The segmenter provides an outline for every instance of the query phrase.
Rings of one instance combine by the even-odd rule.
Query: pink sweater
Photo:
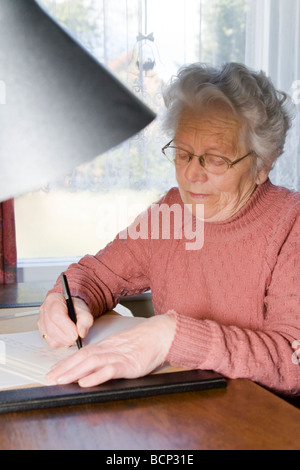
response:
[[[300,339],[300,194],[274,186],[269,180],[258,188],[250,200],[236,215],[224,222],[204,224],[204,247],[196,251],[187,251],[185,239],[156,240],[152,239],[123,239],[119,236],[95,256],[86,256],[77,264],[71,265],[67,271],[72,295],[83,299],[90,307],[95,316],[113,308],[122,296],[128,296],[151,290],[155,315],[175,311],[177,320],[176,336],[165,360],[173,365],[217,371],[229,378],[248,378],[274,391],[291,395],[300,394],[300,351],[295,351],[295,341]],[[182,203],[178,189],[174,188],[159,202],[170,205]],[[61,291],[59,281],[53,291]],[[150,209],[141,218],[149,218]]]

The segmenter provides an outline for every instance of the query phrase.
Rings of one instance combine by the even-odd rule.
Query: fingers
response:
[[[85,338],[87,335],[94,322],[94,318],[85,302],[80,299],[73,299],[74,307],[76,312],[77,320],[77,328],[78,334],[81,338]]]
[[[47,379],[50,381],[61,385],[75,382],[79,382],[79,385],[83,387],[91,387],[107,381],[113,378],[117,378],[120,368],[115,366],[118,363],[112,355],[106,354],[99,354],[95,345],[90,345],[79,351],[69,358],[62,361],[52,368],[50,372],[47,375]]]
[[[172,315],[164,315],[166,316],[155,317],[135,327],[111,336],[95,344],[88,345],[70,357],[60,362],[53,367],[47,376],[48,381],[61,385],[70,383],[78,382],[81,387],[91,387],[105,382],[112,379],[123,378],[135,378],[143,376],[149,373],[162,364],[169,348],[174,338],[176,326],[176,318]]]
[[[59,294],[50,294],[40,308],[40,314],[38,324],[39,331],[42,336],[46,335],[48,345],[54,348],[65,347],[72,345],[78,336],[77,328],[69,318],[66,304],[63,296]]]
[[[115,366],[111,365],[105,365],[101,370],[97,370],[90,374],[85,376],[81,379],[78,382],[79,386],[83,388],[93,387],[100,384],[104,383],[112,379],[117,377]],[[118,377],[120,377],[119,374]]]
[[[53,293],[48,296],[40,309],[40,314],[38,322],[38,326],[41,336],[46,335],[47,344],[51,347],[55,348],[68,347],[72,346],[76,341],[78,337],[85,338],[94,320],[85,302],[79,299],[73,299],[77,320],[76,326],[69,317],[66,302],[62,294]]]

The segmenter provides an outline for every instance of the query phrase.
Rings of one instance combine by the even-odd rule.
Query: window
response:
[[[249,0],[39,0],[40,4],[65,28],[142,100],[158,113],[158,119],[144,131],[115,149],[78,168],[61,180],[36,192],[22,196],[15,201],[18,258],[20,267],[30,264],[56,266],[63,257],[66,263],[87,253],[95,253],[104,246],[140,212],[176,184],[172,167],[163,157],[160,149],[167,141],[160,128],[160,117],[164,106],[161,93],[161,85],[171,77],[184,64],[199,61],[218,64],[230,61],[245,62],[254,67],[264,68],[263,57],[257,57],[266,40],[265,24],[272,24],[271,2]],[[296,0],[276,0],[275,4],[299,4]],[[259,30],[262,43],[254,43]],[[264,56],[270,57],[267,49]],[[293,86],[290,79],[287,87]],[[281,29],[286,35],[286,28]]]

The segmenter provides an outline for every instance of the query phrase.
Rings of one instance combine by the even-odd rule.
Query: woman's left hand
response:
[[[174,339],[176,326],[176,317],[172,312],[168,314],[152,317],[143,322],[135,327],[109,337],[96,344],[86,346],[70,357],[56,364],[47,375],[48,380],[57,384],[66,384],[78,382],[81,387],[92,387],[112,379],[123,378],[137,378],[148,374],[158,367],[163,364]]]

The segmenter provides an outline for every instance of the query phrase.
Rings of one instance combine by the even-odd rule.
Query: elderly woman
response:
[[[136,327],[106,339],[99,344],[87,346],[56,366],[48,375],[49,380],[62,384],[78,381],[82,387],[93,386],[113,378],[133,378],[147,374],[165,362],[178,366],[216,371],[229,378],[247,378],[281,394],[300,395],[300,362],[293,360],[294,346],[300,338],[300,194],[272,185],[268,176],[275,161],[282,153],[290,121],[287,97],[277,91],[263,73],[254,73],[242,65],[231,63],[217,70],[200,64],[184,67],[166,89],[165,100],[167,108],[166,127],[172,134],[172,141],[162,150],[175,164],[178,188],[173,188],[157,204],[171,207],[188,205],[195,223],[198,205],[204,206],[204,244],[199,250],[187,250],[185,237],[178,238],[170,230],[170,237],[127,237],[122,234],[95,256],[86,256],[79,263],[70,266],[67,273],[78,319],[77,327],[69,320],[60,281],[48,295],[40,311],[39,328],[42,335],[46,334],[49,346],[58,347],[72,345],[78,336],[85,337],[95,318],[116,305],[121,297],[152,290],[155,315]],[[152,215],[150,209],[138,218],[140,226]]]

